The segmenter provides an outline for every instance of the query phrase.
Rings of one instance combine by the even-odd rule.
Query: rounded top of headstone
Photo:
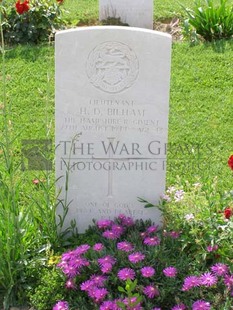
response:
[[[139,33],[141,32],[146,34],[150,34],[156,36],[169,38],[171,41],[172,37],[171,35],[167,33],[154,30],[147,29],[143,28],[136,27],[118,26],[91,26],[89,27],[80,27],[64,30],[57,31],[55,36],[59,36],[62,35],[76,32],[79,33],[89,31],[100,31],[109,32],[107,31],[114,32],[121,32],[119,31]]]

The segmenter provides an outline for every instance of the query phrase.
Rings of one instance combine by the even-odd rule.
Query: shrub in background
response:
[[[218,191],[218,183],[216,178],[212,183],[206,184],[202,184],[198,182],[194,184],[190,184],[186,182],[185,186],[177,185],[168,188],[164,197],[162,209],[168,229],[171,228],[177,230],[182,231],[182,249],[193,255],[194,260],[198,264],[204,261],[209,262],[214,261],[216,257],[221,257],[225,262],[229,262],[233,260],[233,254],[229,245],[233,237],[233,220],[232,222],[233,191],[222,193]]]
[[[220,0],[220,4],[218,6],[214,5],[214,0],[200,0],[195,2],[195,6],[193,10],[188,8],[185,8],[186,13],[188,14],[188,18],[185,22],[185,31],[187,36],[192,40],[196,40],[196,35],[201,36],[204,40],[209,41],[217,40],[222,39],[228,39],[232,38],[233,34],[233,5],[227,0]]]
[[[44,41],[52,40],[54,36],[56,30],[61,28],[63,24],[61,16],[61,7],[60,7],[63,2],[63,0],[18,0],[13,6],[9,7],[3,7],[3,12],[4,18],[2,26],[3,26],[4,35],[6,42],[13,44],[22,43],[38,43]]]

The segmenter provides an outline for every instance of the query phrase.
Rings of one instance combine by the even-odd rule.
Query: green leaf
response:
[[[125,289],[123,287],[119,286],[118,287],[118,291],[120,292],[127,293]]]

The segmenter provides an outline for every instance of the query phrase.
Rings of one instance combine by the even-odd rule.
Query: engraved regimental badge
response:
[[[139,69],[139,65],[137,57],[130,47],[124,44],[119,42],[106,42],[101,44],[91,51],[89,55],[87,60],[86,67],[87,75],[90,81],[96,88],[100,89],[105,92],[112,93],[116,93],[120,92],[129,87],[133,85],[133,84],[137,78]]]

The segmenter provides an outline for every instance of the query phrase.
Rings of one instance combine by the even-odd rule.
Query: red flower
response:
[[[226,219],[229,219],[233,214],[233,209],[229,207],[227,207],[224,211],[224,215]]]
[[[228,160],[228,165],[232,171],[233,169],[233,155],[231,155]]]
[[[56,1],[60,4],[62,4],[64,0],[58,0]]]
[[[29,0],[25,0],[22,4],[20,1],[21,0],[18,0],[15,5],[16,10],[18,14],[24,14],[22,13],[26,12],[30,9],[29,4]]]

